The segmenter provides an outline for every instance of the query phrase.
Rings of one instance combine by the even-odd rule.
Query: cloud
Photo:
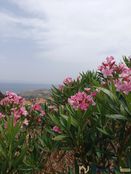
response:
[[[43,33],[47,31],[46,25],[44,20],[38,18],[34,18],[18,17],[18,16],[11,13],[8,13],[0,12],[0,20],[1,26],[0,31],[1,37],[6,37],[11,38],[9,37],[26,38],[31,37],[33,33],[35,34],[34,37],[38,38],[39,36],[37,30],[39,27],[39,31],[43,31]]]
[[[131,16],[130,10],[131,2],[130,0],[105,0],[58,0],[24,0],[20,1],[16,0],[8,0],[8,4],[4,4],[0,14],[0,21],[1,25],[0,32],[0,37],[3,43],[3,46],[5,41],[11,57],[27,57],[31,61],[32,59],[32,67],[36,64],[42,69],[41,64],[43,64],[43,70],[38,70],[37,74],[51,70],[51,72],[48,72],[48,77],[53,80],[61,79],[66,73],[68,74],[75,75],[82,70],[96,68],[98,65],[106,56],[111,55],[115,56],[117,60],[120,60],[122,55],[130,55],[130,47],[131,37],[130,32],[131,24],[130,20]],[[2,54],[9,58],[9,54],[4,53],[5,47],[2,52]],[[53,73],[55,77],[51,77]],[[10,46],[12,42],[13,46]],[[17,49],[15,54],[15,48]],[[32,68],[32,74],[34,75]]]
[[[96,54],[103,53],[107,50],[115,49],[115,55],[119,55],[119,50],[121,49],[128,53],[129,51],[127,48],[126,51],[123,43],[126,39],[130,40],[131,38],[129,29],[131,26],[130,20],[129,20],[131,16],[130,12],[130,8],[131,2],[128,0],[125,1],[121,0],[111,1],[107,0],[107,1],[102,0],[98,1],[94,0],[81,0],[83,1],[75,0],[47,0],[43,1],[39,0],[27,0],[19,1],[13,0],[20,8],[31,14],[36,14],[38,20],[39,19],[46,15],[46,27],[49,32],[45,34],[42,32],[38,35],[39,30],[41,29],[42,23],[36,24],[36,30],[34,34],[37,34],[36,40],[40,47],[42,48],[43,45],[47,45],[52,48],[50,51],[45,53],[41,52],[42,55],[50,58],[58,60],[71,61],[71,56],[73,60],[75,59],[78,61],[87,61],[86,58],[88,55],[92,57],[96,57]]]

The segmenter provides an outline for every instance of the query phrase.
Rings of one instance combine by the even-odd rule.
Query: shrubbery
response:
[[[131,59],[125,57],[123,62],[116,64],[114,57],[107,57],[105,61],[99,67],[97,72],[91,72],[81,73],[74,81],[70,76],[63,81],[63,84],[58,87],[53,86],[51,90],[51,98],[49,98],[46,104],[33,103],[30,105],[25,104],[24,99],[9,91],[4,98],[0,102],[0,166],[1,174],[6,174],[25,173],[29,174],[48,171],[47,167],[52,154],[57,154],[61,153],[63,155],[69,153],[71,154],[72,160],[71,165],[63,164],[65,167],[61,173],[79,173],[78,166],[82,165],[86,167],[90,167],[90,173],[104,171],[106,173],[119,173],[119,167],[131,167]],[[58,173],[53,168],[50,162],[50,168],[52,168],[52,173]]]

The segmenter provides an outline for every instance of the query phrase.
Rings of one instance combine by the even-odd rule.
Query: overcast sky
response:
[[[0,0],[0,81],[13,82],[45,83],[60,83],[67,76],[77,77],[79,72],[91,69],[96,69],[99,64],[108,56],[113,55],[118,62],[124,54],[128,56],[131,54],[131,0]]]

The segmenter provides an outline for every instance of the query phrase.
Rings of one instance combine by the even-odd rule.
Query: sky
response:
[[[90,70],[97,69],[98,66],[106,57],[111,55],[115,57],[116,61],[120,61],[124,55],[131,56],[131,0],[56,0],[0,0],[0,82],[9,82],[32,83],[48,83],[52,84],[61,83],[65,77],[71,76],[72,78],[76,78],[80,72]]]

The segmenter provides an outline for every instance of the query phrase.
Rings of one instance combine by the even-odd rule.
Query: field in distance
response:
[[[46,99],[50,97],[50,90],[48,89],[39,89],[37,90],[32,90],[26,91],[19,93],[19,95],[27,99],[42,98]]]

